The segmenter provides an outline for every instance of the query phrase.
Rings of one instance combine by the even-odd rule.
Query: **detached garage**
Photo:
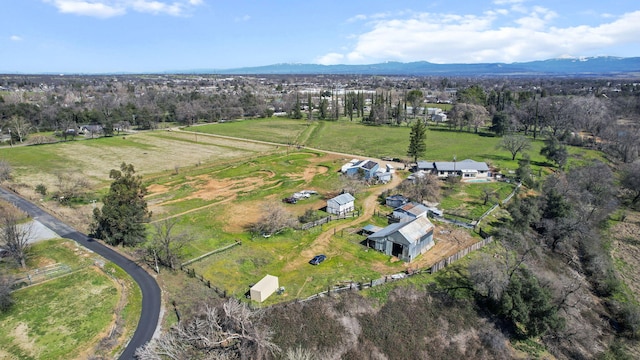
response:
[[[250,294],[251,300],[262,302],[265,300],[278,289],[279,286],[278,277],[270,275],[266,275],[266,276],[253,286],[250,289]]]

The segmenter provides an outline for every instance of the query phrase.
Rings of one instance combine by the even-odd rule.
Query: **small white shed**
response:
[[[328,200],[327,203],[326,211],[331,214],[342,215],[354,211],[355,207],[354,206],[354,202],[355,198],[349,193],[345,193]]]
[[[262,302],[265,300],[279,288],[278,277],[266,274],[266,276],[253,286],[250,289],[250,294],[251,300]]]

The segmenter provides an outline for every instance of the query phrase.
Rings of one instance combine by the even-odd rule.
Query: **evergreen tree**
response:
[[[414,164],[419,157],[423,156],[426,151],[426,124],[422,120],[418,119],[412,127],[410,135],[410,142],[408,150],[407,155],[413,158]]]
[[[301,104],[299,98],[299,94],[296,94],[296,102],[292,111],[292,113],[291,117],[294,119],[302,119],[302,114],[300,108],[301,108]]]
[[[103,205],[102,209],[95,208],[93,213],[94,221],[92,225],[92,236],[102,239],[112,245],[134,246],[144,241],[146,237],[145,223],[149,221],[151,214],[148,210],[144,196],[146,192],[146,188],[142,183],[141,177],[135,175],[134,166],[123,162],[118,170],[112,169],[109,176],[113,180],[108,193],[103,199]]]
[[[545,140],[545,146],[541,149],[540,154],[544,156],[549,160],[555,162],[561,170],[566,163],[568,159],[568,152],[565,145],[564,147],[557,138],[553,137],[552,138]]]

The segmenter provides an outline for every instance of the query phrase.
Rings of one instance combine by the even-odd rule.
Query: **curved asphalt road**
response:
[[[0,187],[0,197],[12,203],[62,237],[73,240],[119,266],[129,274],[138,284],[142,293],[142,310],[138,325],[130,341],[118,359],[134,359],[135,350],[150,340],[155,332],[158,322],[161,304],[161,294],[160,289],[155,279],[142,269],[139,265],[100,243],[79,232],[43,210],[34,204],[10,191]]]

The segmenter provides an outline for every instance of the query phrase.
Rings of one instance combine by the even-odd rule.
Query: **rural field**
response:
[[[141,296],[135,284],[123,271],[69,240],[55,239],[37,243],[33,247],[28,263],[28,271],[37,279],[37,273],[58,264],[69,269],[62,273],[14,292],[15,306],[8,312],[0,314],[0,359],[57,359],[86,358],[90,355],[102,355],[109,357],[117,354],[125,340],[131,336],[138,321]],[[14,271],[16,276],[20,276],[22,271]]]
[[[409,172],[400,169],[392,183],[366,187],[356,194],[356,206],[360,211],[360,217],[336,221],[308,230],[287,230],[267,238],[251,236],[246,228],[261,219],[268,207],[283,206],[291,216],[298,217],[310,210],[321,213],[327,199],[338,194],[343,185],[338,174],[340,167],[353,157],[392,157],[405,159],[410,127],[373,127],[347,121],[331,122],[270,118],[194,126],[189,128],[135,133],[123,136],[28,147],[17,147],[4,152],[4,157],[14,166],[17,190],[37,200],[40,196],[32,190],[39,183],[52,190],[59,186],[61,171],[87,179],[90,184],[84,201],[68,206],[61,206],[49,197],[42,202],[58,215],[73,220],[76,226],[85,231],[91,220],[92,199],[99,199],[109,183],[109,170],[118,168],[121,162],[131,163],[142,177],[148,191],[146,198],[152,214],[152,224],[174,218],[177,222],[176,231],[188,233],[192,240],[183,248],[182,261],[188,261],[236,243],[240,244],[192,263],[188,266],[211,284],[239,297],[266,274],[278,276],[286,291],[279,297],[270,298],[267,303],[308,297],[331,286],[346,282],[364,282],[411,268],[426,267],[480,239],[475,234],[442,224],[436,224],[436,246],[410,265],[369,249],[360,244],[365,238],[357,233],[368,223],[383,225],[386,219],[374,215],[390,213],[391,209],[379,204],[377,197],[383,191],[393,189]],[[506,151],[495,149],[499,140],[491,136],[433,128],[427,132],[427,160],[448,161],[454,156],[488,162],[507,174],[519,166]],[[481,200],[482,189],[489,188],[502,199],[514,189],[513,183],[461,184],[445,189],[441,207],[459,217],[475,220],[492,205]],[[549,166],[539,152],[542,143],[536,140],[530,152],[534,171],[547,173]],[[281,199],[304,189],[315,190],[318,194],[294,204],[282,204]],[[571,149],[574,161],[597,157],[594,153],[580,149]],[[316,268],[306,263],[317,253],[326,253],[328,260]]]

